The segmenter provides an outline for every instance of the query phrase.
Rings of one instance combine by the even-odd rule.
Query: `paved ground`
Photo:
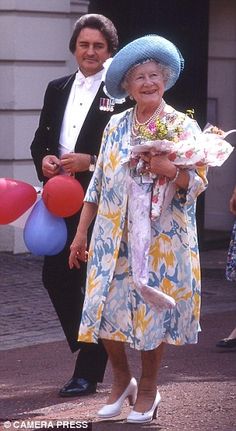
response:
[[[1,299],[0,364],[1,386],[0,414],[1,420],[0,429],[52,429],[53,423],[60,430],[60,421],[64,422],[62,429],[78,429],[82,420],[92,422],[92,429],[102,431],[136,430],[155,429],[161,431],[214,431],[236,431],[236,351],[221,352],[214,346],[217,340],[227,335],[235,327],[236,313],[236,285],[225,280],[224,273],[226,250],[212,250],[201,252],[203,283],[201,332],[198,345],[177,348],[169,346],[166,350],[166,354],[160,371],[159,382],[162,401],[159,410],[159,417],[149,425],[135,426],[125,423],[125,416],[129,409],[127,405],[120,417],[106,422],[97,420],[96,412],[104,403],[110,386],[111,372],[108,366],[103,384],[100,385],[97,395],[67,400],[58,397],[58,389],[70,376],[75,360],[66,343],[53,309],[41,282],[41,259],[30,255],[13,255],[6,253],[0,253],[0,264],[1,272],[0,285]],[[139,358],[138,353],[127,349],[135,377],[139,375]]]

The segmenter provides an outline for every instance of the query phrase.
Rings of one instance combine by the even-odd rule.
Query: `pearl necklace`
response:
[[[139,122],[137,118],[137,105],[135,106],[134,111],[133,119],[132,124],[132,133],[137,136],[137,135],[139,132],[140,127],[145,126],[147,125],[158,117],[164,108],[165,104],[166,104],[164,100],[163,98],[160,104],[151,116],[152,117],[148,118],[145,122]]]

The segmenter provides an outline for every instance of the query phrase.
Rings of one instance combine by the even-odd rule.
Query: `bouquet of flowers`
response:
[[[142,139],[141,143],[134,146],[131,151],[133,155],[138,155],[145,152],[150,152],[152,155],[163,152],[168,153],[168,158],[177,165],[182,167],[213,166],[221,166],[233,151],[232,145],[225,141],[226,136],[236,131],[236,129],[225,132],[217,127],[208,123],[205,127],[203,131],[196,140],[189,139],[185,136],[186,134],[181,127],[181,125],[171,127],[171,116],[170,118],[170,126],[163,122],[158,118],[156,122],[150,123],[148,127],[142,126],[140,129]]]
[[[225,132],[217,127],[208,123],[202,132],[195,139],[191,138],[183,127],[183,123],[187,115],[192,115],[193,111],[187,111],[187,113],[178,116],[174,113],[167,114],[162,121],[160,117],[146,125],[141,125],[139,129],[139,143],[131,147],[131,157],[138,162],[140,158],[140,154],[148,152],[152,155],[159,154],[163,152],[168,154],[168,158],[177,166],[186,169],[221,166],[227,159],[233,151],[233,146],[224,140],[231,133],[236,132],[236,129]],[[152,201],[151,218],[154,219],[160,215],[166,194],[170,185],[169,181],[166,177],[156,176],[154,180]]]

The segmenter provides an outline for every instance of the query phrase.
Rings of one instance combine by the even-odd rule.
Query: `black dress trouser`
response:
[[[82,377],[91,382],[102,382],[104,375],[107,362],[107,354],[100,340],[98,344],[90,343],[82,343],[77,341],[79,326],[82,312],[84,297],[84,293],[86,278],[86,265],[82,264],[79,270],[75,268],[70,270],[68,263],[69,251],[69,247],[74,237],[76,231],[79,215],[65,219],[67,226],[68,234],[68,238],[66,246],[62,252],[54,256],[45,256],[43,268],[43,283],[48,292],[49,296],[57,314],[71,350],[73,353],[79,349],[73,377]]]

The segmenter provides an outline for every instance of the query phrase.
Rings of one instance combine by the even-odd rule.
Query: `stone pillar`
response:
[[[232,129],[236,129],[236,90],[236,34],[235,30],[236,16],[236,4],[234,0],[223,1],[219,0],[210,0],[209,42],[208,79],[208,121],[216,125],[226,131]],[[234,217],[229,210],[229,200],[236,182],[236,149],[221,168],[210,169],[208,174],[209,184],[205,194],[205,228],[210,231],[231,231],[233,225]],[[236,147],[236,133],[227,137],[227,141]]]

